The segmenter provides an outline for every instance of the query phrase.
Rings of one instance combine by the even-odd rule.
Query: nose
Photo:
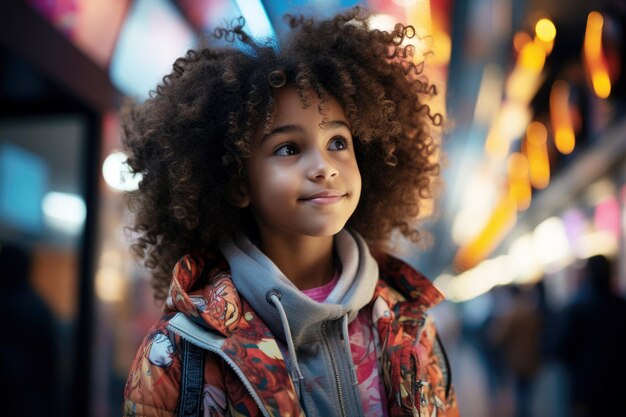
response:
[[[307,170],[307,177],[312,181],[326,180],[337,176],[338,172],[329,155],[323,150],[315,150],[310,153]]]

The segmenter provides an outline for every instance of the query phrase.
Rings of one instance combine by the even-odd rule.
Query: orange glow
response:
[[[551,41],[547,42],[543,41],[538,38],[535,38],[534,42],[538,45],[545,50],[546,55],[548,55],[552,52],[554,45],[554,41]]]
[[[450,59],[451,53],[451,42],[450,35],[443,31],[435,31],[433,34],[434,43],[433,46],[433,55],[429,57],[429,63],[433,65],[444,65],[448,64]]]
[[[550,115],[555,138],[555,144],[558,150],[563,154],[569,154],[574,150],[575,144],[575,137],[572,118],[570,113],[569,104],[569,100],[570,90],[568,84],[562,80],[558,80],[553,84],[550,95]]]
[[[547,130],[542,123],[535,121],[530,124],[527,130],[525,148],[529,164],[530,182],[535,189],[543,189],[549,184],[550,178],[550,169],[547,148]]]
[[[514,37],[513,41],[514,49],[519,53],[525,45],[533,41],[530,35],[525,32],[517,32]]]
[[[528,163],[526,157],[522,154],[517,152],[513,152],[509,157],[507,165],[507,170],[510,178],[518,179],[527,177],[529,172]]]
[[[593,90],[598,97],[603,99],[608,97],[611,92],[611,82],[608,73],[607,66],[602,53],[602,32],[604,20],[601,14],[593,11],[588,16],[583,48],[586,67],[589,73]]]
[[[533,42],[532,43],[528,43],[522,47],[518,60],[518,63],[521,67],[532,71],[541,72],[545,63],[546,53],[546,49],[537,43]]]
[[[575,135],[572,129],[564,127],[560,127],[555,130],[555,143],[557,148],[561,153],[566,155],[571,153],[575,147]]]
[[[542,41],[548,43],[554,41],[556,34],[556,28],[553,22],[550,19],[544,18],[538,21],[535,26],[535,32],[538,38]]]
[[[531,70],[524,68],[517,64],[506,80],[505,89],[507,99],[525,106],[530,102],[535,95],[542,81],[541,71]],[[524,125],[524,130],[527,125],[528,121]]]
[[[474,240],[467,245],[460,248],[455,257],[454,264],[458,270],[465,270],[474,267],[482,260],[492,252],[506,234],[514,226],[517,217],[516,212],[516,205],[510,199],[508,193],[502,197],[493,211],[488,221],[483,229]]]
[[[432,21],[431,4],[430,0],[394,0],[395,3],[405,8],[408,21],[417,29],[418,33],[422,31],[429,35],[433,33]]]
[[[509,156],[507,166],[509,181],[509,196],[511,200],[516,206],[518,211],[525,211],[530,205],[532,197],[532,192],[529,177],[529,164],[526,158],[523,154],[515,152]]]
[[[527,129],[527,139],[534,145],[542,145],[546,143],[547,135],[547,130],[545,126],[540,122],[535,121],[535,122],[530,123]]]
[[[607,71],[603,68],[601,69],[599,68],[592,72],[592,83],[594,91],[598,97],[603,99],[609,97],[611,90],[611,83]]]
[[[588,16],[584,42],[584,52],[588,59],[596,60],[600,58],[602,50],[601,48],[602,44],[602,31],[604,20],[601,14],[593,10]]]
[[[556,28],[553,22],[546,18],[544,18],[539,20],[535,26],[536,37],[534,41],[535,43],[545,50],[546,55],[549,55],[552,51],[554,46],[554,42],[556,35]]]

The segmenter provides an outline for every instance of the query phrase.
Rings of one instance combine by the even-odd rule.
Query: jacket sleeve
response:
[[[175,417],[179,397],[181,374],[181,367],[178,336],[167,330],[167,321],[163,320],[150,330],[140,346],[130,370],[124,391],[123,406],[123,416],[128,417],[140,416],[145,417]]]

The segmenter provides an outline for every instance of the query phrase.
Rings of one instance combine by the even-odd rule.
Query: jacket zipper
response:
[[[239,367],[223,352],[219,349],[198,340],[194,337],[179,329],[169,325],[168,328],[181,337],[193,344],[212,353],[216,354],[228,364],[239,378],[250,395],[256,403],[264,417],[271,417],[262,402],[260,398],[256,392]]]
[[[424,385],[427,384],[426,380],[421,377],[415,358],[411,356],[411,365],[415,371],[414,377],[418,379],[413,381],[412,398],[412,411],[414,416],[421,417],[422,406],[427,406],[427,400],[424,395],[423,390]],[[415,340],[418,345],[424,330],[427,317],[425,312],[418,320],[419,328]],[[416,407],[415,395],[416,391],[419,397],[419,402]]]
[[[327,348],[329,352],[333,369],[335,379],[337,386],[339,401],[340,410],[343,417],[347,417],[344,401],[342,388],[341,383],[339,376],[338,368],[336,358],[331,347],[327,337],[326,326],[327,322],[325,320],[322,324],[322,331],[323,339]]]

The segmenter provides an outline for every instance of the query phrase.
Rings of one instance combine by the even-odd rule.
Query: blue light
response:
[[[132,5],[128,16],[121,29],[115,51],[112,57],[110,68],[110,77],[114,84],[123,92],[141,99],[147,98],[150,90],[154,90],[164,75],[171,73],[174,61],[179,57],[184,56],[188,49],[192,48],[196,42],[195,34],[189,25],[172,3],[166,0],[135,0]]]
[[[240,11],[246,22],[245,27],[249,34],[258,41],[275,43],[276,39],[276,35],[264,6],[260,0],[235,0]]]
[[[43,220],[41,204],[43,196],[47,189],[48,169],[43,159],[39,156],[7,142],[0,142],[0,221],[20,230],[33,233],[41,233],[43,226]]]
[[[289,36],[290,30],[288,25],[283,19],[285,14],[303,15],[314,17],[316,20],[329,19],[333,17],[338,13],[345,12],[354,6],[361,5],[371,10],[373,6],[368,4],[368,0],[270,0],[263,0],[262,3],[265,7],[275,30],[279,36]],[[242,4],[246,0],[240,0]]]

